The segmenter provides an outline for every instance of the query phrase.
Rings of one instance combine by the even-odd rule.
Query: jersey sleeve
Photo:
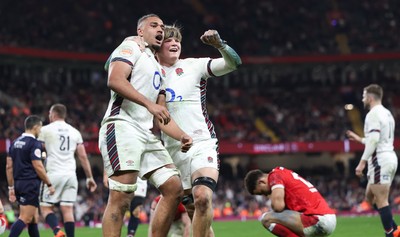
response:
[[[40,141],[35,141],[32,146],[32,147],[30,155],[31,160],[41,160],[42,146],[42,145]]]
[[[373,112],[368,114],[365,121],[366,127],[366,132],[365,136],[369,136],[367,135],[373,132],[377,132],[380,133],[381,126],[380,125],[379,115],[375,112],[377,111],[373,111]]]
[[[14,142],[13,142],[8,149],[8,151],[7,156],[13,157],[12,156],[13,150],[13,146]]]
[[[45,142],[47,131],[47,126],[43,126],[41,129],[40,134],[39,132],[38,140],[42,142]]]
[[[284,188],[284,181],[281,174],[278,173],[280,172],[271,172],[269,175],[268,179],[269,185],[271,189],[272,190],[278,188]]]
[[[79,130],[75,129],[75,136],[76,142],[77,144],[81,144],[83,143],[83,139],[81,134]]]
[[[211,70],[211,65],[212,59],[210,58],[197,58],[196,61],[195,65],[199,68],[196,69],[199,70],[199,71],[202,76],[201,78],[206,79],[211,77],[215,77]]]
[[[142,53],[137,43],[131,40],[125,40],[115,49],[111,55],[110,60],[110,62],[120,61],[128,64],[133,67],[141,55]]]

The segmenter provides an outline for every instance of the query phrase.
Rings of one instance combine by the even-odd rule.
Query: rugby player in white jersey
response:
[[[178,171],[174,165],[172,159],[161,142],[151,131],[153,124],[153,118],[158,122],[163,124],[164,132],[182,143],[182,150],[187,151],[192,143],[192,138],[182,131],[170,117],[169,113],[165,107],[155,103],[162,85],[162,77],[160,67],[154,56],[154,52],[160,48],[164,34],[164,25],[162,21],[157,15],[149,14],[139,19],[137,27],[137,35],[143,39],[147,46],[142,53],[138,44],[134,41],[134,37],[129,37],[116,48],[111,55],[108,69],[108,86],[111,90],[111,97],[99,133],[99,147],[103,157],[104,167],[108,177],[109,195],[108,201],[103,218],[103,237],[120,237],[124,214],[127,210],[137,188],[136,181],[138,176],[149,180],[164,196],[157,207],[152,229],[153,237],[166,236],[172,222],[175,211],[183,195],[183,191]]]
[[[398,160],[393,145],[394,141],[395,121],[390,111],[382,105],[383,89],[378,85],[372,84],[364,88],[362,100],[365,108],[369,110],[365,118],[364,131],[365,137],[363,138],[351,131],[347,131],[347,134],[350,139],[365,144],[365,148],[363,154],[359,163],[355,170],[357,176],[363,176],[363,171],[368,163],[368,172],[367,174],[368,182],[366,190],[366,200],[378,210],[385,232],[386,236],[400,236],[400,231],[393,219],[391,209],[389,203],[389,199],[390,187],[396,172],[398,164]]]
[[[200,38],[203,43],[213,46],[221,53],[222,57],[217,59],[205,58],[192,58],[180,59],[182,35],[179,28],[175,26],[165,26],[165,38],[157,56],[166,74],[165,91],[166,97],[160,96],[160,104],[166,104],[171,116],[189,136],[193,137],[193,145],[187,153],[181,153],[179,143],[162,133],[162,139],[174,162],[181,173],[182,184],[185,191],[183,202],[189,211],[192,218],[193,237],[212,236],[211,222],[213,217],[212,196],[217,184],[219,172],[218,143],[212,122],[209,119],[206,108],[206,86],[208,78],[216,76],[221,76],[237,69],[241,64],[241,60],[237,53],[222,40],[216,30],[208,30]]]
[[[73,210],[73,206],[77,198],[78,186],[78,182],[76,174],[76,168],[75,153],[79,159],[86,176],[86,186],[93,193],[97,186],[93,178],[90,164],[86,152],[81,134],[78,130],[66,122],[67,110],[66,106],[62,104],[55,104],[50,107],[49,116],[50,124],[42,127],[38,140],[43,142],[46,149],[47,155],[45,162],[45,166],[49,177],[55,189],[54,195],[47,195],[48,191],[48,187],[43,184],[40,199],[40,206],[41,214],[47,223],[52,229],[54,234],[58,237],[65,236],[74,237],[75,222]],[[54,213],[53,210],[55,204],[60,204],[60,208],[63,216],[65,235],[60,229],[58,219]]]

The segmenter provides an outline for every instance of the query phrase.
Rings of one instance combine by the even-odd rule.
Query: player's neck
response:
[[[36,139],[37,135],[36,132],[32,129],[28,129],[30,130],[25,130],[24,133],[27,134],[34,136]]]
[[[381,102],[379,101],[374,101],[370,103],[370,110],[376,106],[379,105],[381,105]]]
[[[174,59],[167,60],[163,59],[165,60],[160,60],[160,63],[162,66],[171,67],[176,64],[179,59],[177,58],[172,58]]]
[[[65,120],[61,118],[56,118],[51,121],[52,122],[60,121],[64,122]]]

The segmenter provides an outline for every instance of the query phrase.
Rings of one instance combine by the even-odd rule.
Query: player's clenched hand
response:
[[[55,193],[55,189],[52,185],[51,187],[48,187],[49,195],[53,195]]]
[[[153,114],[155,118],[159,120],[162,124],[166,125],[170,122],[171,118],[169,113],[166,107],[154,103],[150,105],[147,108],[151,114]]]
[[[362,177],[363,175],[363,170],[364,170],[366,165],[366,161],[361,160],[359,164],[358,165],[355,170],[355,174],[359,177]]]
[[[224,42],[220,37],[219,33],[215,30],[207,30],[200,38],[203,43],[206,44],[210,45],[216,48],[220,48],[224,46]]]
[[[186,134],[184,134],[183,136],[182,134],[181,141],[181,151],[185,153],[188,151],[193,144],[193,141],[191,137]]]
[[[96,190],[97,186],[97,185],[93,178],[87,178],[86,181],[86,186],[88,190],[89,188],[90,192],[94,192]]]
[[[357,135],[357,134],[350,130],[348,130],[347,129],[346,134],[349,138],[350,140],[354,140],[360,142],[361,142],[361,137]]]

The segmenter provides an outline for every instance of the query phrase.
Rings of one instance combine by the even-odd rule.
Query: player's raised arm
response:
[[[224,75],[237,69],[242,63],[240,56],[236,52],[236,51],[229,46],[225,41],[221,39],[219,33],[215,30],[208,30],[200,37],[201,41],[206,44],[210,45],[218,49],[223,58],[213,59],[210,64],[210,70],[213,75],[218,76]]]

